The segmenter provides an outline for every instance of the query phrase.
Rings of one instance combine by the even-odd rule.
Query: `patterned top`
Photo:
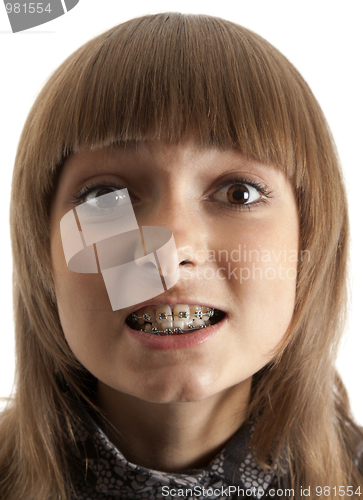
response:
[[[276,467],[272,466],[270,472],[265,472],[253,459],[249,451],[249,444],[253,430],[253,424],[243,426],[233,437],[219,455],[204,469],[196,469],[180,473],[168,473],[144,468],[127,461],[121,452],[111,443],[103,432],[87,413],[86,417],[92,429],[91,435],[80,427],[76,429],[75,435],[78,446],[84,458],[82,468],[77,471],[73,484],[74,488],[72,500],[107,500],[116,499],[139,500],[167,500],[178,499],[193,500],[199,498],[206,498],[210,500],[223,500],[247,497],[262,499],[267,491],[277,487]]]

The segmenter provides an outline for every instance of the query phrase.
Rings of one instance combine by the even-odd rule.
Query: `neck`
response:
[[[109,424],[97,421],[115,445],[123,454],[127,460],[147,468],[169,472],[174,472],[206,466],[222,448],[243,423],[250,390],[251,380],[248,380],[201,401],[177,403],[152,403],[117,391],[99,382],[97,405],[103,410]]]

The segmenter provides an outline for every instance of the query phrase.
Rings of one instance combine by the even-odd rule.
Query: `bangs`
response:
[[[85,148],[98,148],[123,141],[162,140],[177,143],[192,138],[202,146],[239,149],[243,153],[260,161],[282,167],[290,177],[294,174],[300,177],[306,161],[305,144],[315,139],[310,122],[311,107],[306,97],[309,91],[304,81],[285,58],[275,49],[258,35],[230,22],[210,17],[168,13],[136,19],[114,28],[83,46],[66,61],[51,78],[40,95],[36,105],[42,120],[42,129],[48,132],[47,143],[52,142],[50,149],[57,155],[56,163],[69,154]]]

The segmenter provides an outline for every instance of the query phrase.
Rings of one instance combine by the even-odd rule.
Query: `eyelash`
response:
[[[245,185],[250,186],[254,188],[262,195],[259,199],[255,201],[250,203],[240,204],[234,204],[226,202],[227,203],[219,202],[225,205],[227,209],[235,210],[240,211],[246,210],[250,211],[251,207],[255,207],[261,203],[267,203],[267,198],[271,197],[272,192],[268,190],[266,186],[255,181],[241,177],[236,177],[231,179],[227,179],[218,189],[217,192],[228,186],[239,185]]]
[[[260,199],[250,203],[240,204],[234,204],[226,202],[219,202],[228,209],[240,211],[245,210],[251,210],[251,207],[259,205],[261,203],[266,203],[266,198],[270,198],[271,194],[267,187],[255,181],[240,177],[226,180],[217,190],[217,192],[228,186],[237,185],[246,185],[254,188],[262,195]],[[116,190],[122,189],[122,186],[112,181],[102,181],[100,182],[92,183],[85,186],[75,195],[72,195],[70,202],[74,204],[77,204],[83,200],[88,194],[97,189],[112,187]]]
[[[123,187],[112,181],[102,181],[100,182],[92,183],[84,186],[76,195],[72,195],[70,202],[76,204],[80,202],[89,194],[93,191],[97,189],[112,187],[116,190],[124,189],[122,188]]]

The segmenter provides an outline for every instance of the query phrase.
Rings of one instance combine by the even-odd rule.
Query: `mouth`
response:
[[[219,322],[225,317],[225,313],[218,309],[206,306],[181,304],[171,305],[165,304],[157,306],[147,306],[137,310],[132,313],[126,318],[126,322],[129,327],[134,330],[143,332],[158,336],[177,335],[184,335],[202,329],[206,328]]]

